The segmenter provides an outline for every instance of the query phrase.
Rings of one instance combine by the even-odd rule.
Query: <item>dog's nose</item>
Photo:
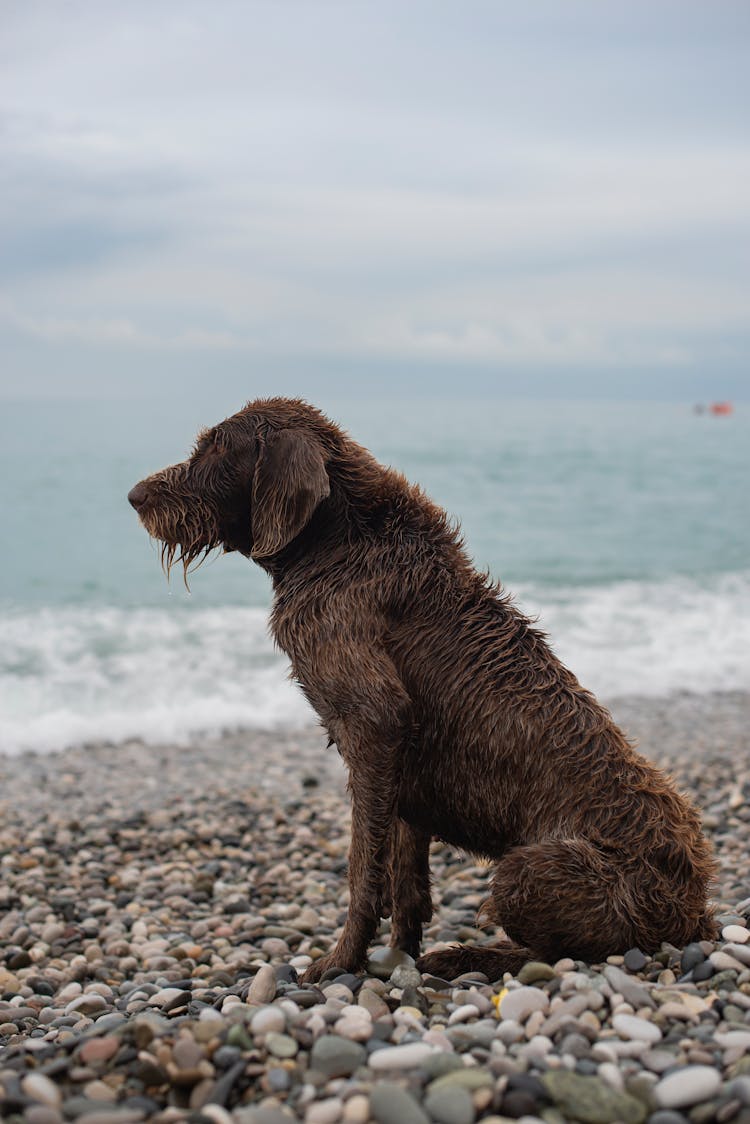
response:
[[[140,482],[129,491],[127,499],[136,511],[142,507],[146,501],[147,497],[147,488]]]

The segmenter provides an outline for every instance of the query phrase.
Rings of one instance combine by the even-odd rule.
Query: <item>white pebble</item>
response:
[[[30,1099],[53,1108],[59,1108],[62,1102],[62,1095],[60,1090],[51,1079],[41,1073],[33,1072],[28,1074],[22,1079],[21,1084],[23,1091]]]
[[[605,1083],[618,1092],[624,1091],[624,1082],[622,1074],[617,1065],[611,1062],[602,1062],[598,1067],[598,1075]]]
[[[738,1030],[722,1033],[717,1031],[714,1035],[714,1040],[723,1048],[735,1048],[739,1047],[745,1050],[750,1049],[750,1031],[745,1031]]]
[[[355,1094],[346,1101],[343,1113],[343,1120],[348,1124],[366,1124],[370,1118],[369,1107],[369,1099],[365,1096],[361,1094]]]
[[[743,926],[736,924],[732,924],[725,926],[722,930],[722,936],[724,940],[741,944],[747,943],[750,938],[750,931]]]
[[[315,1102],[309,1105],[305,1114],[305,1124],[334,1124],[341,1119],[342,1110],[343,1108],[342,1101],[338,1098],[327,1098],[327,1099]]]
[[[658,1026],[646,1019],[626,1014],[619,1014],[614,1016],[612,1023],[613,1027],[623,1038],[651,1043],[656,1043],[662,1039],[662,1032]]]
[[[421,1042],[415,1042],[376,1050],[369,1056],[368,1063],[369,1067],[376,1071],[382,1071],[390,1069],[409,1069],[420,1065],[435,1052],[434,1048]]]
[[[225,1022],[219,1011],[212,1007],[207,1007],[201,1009],[198,1017],[200,1021],[207,1022],[212,1021],[223,1026]]]
[[[274,969],[270,964],[263,964],[259,968],[252,980],[247,996],[247,1002],[258,1004],[268,1003],[274,998],[276,991],[276,977]]]
[[[717,1094],[721,1086],[721,1076],[718,1070],[706,1065],[685,1066],[661,1079],[653,1090],[656,1103],[662,1108],[679,1108],[694,1105],[710,1099]]]
[[[734,956],[722,950],[716,950],[711,953],[709,957],[710,961],[718,971],[726,970],[737,971],[741,971],[743,967],[742,963]]]
[[[724,946],[723,952],[734,957],[744,965],[746,966],[750,965],[750,947],[737,942],[733,942]]]
[[[522,1022],[533,1012],[539,1010],[545,1012],[549,1009],[549,996],[540,989],[528,986],[524,986],[507,992],[501,1001],[499,1009],[501,1018]]]
[[[480,1012],[477,1006],[468,1002],[456,1008],[449,1017],[448,1021],[448,1025],[454,1025],[479,1016]]]
[[[283,1012],[277,1007],[273,1006],[269,1006],[261,1009],[255,1013],[250,1021],[250,1029],[253,1034],[266,1034],[270,1032],[283,1032],[286,1027],[286,1020]]]
[[[443,1052],[454,1053],[454,1047],[452,1042],[443,1031],[435,1028],[431,1028],[424,1033],[422,1040],[424,1044],[433,1046]]]

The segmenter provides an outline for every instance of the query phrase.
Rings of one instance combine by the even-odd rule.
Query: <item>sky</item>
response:
[[[750,7],[745,0],[532,0],[427,0],[180,0],[2,0],[0,13],[0,398],[116,398],[171,394],[315,393],[333,387],[350,394],[499,392],[514,395],[750,399]]]

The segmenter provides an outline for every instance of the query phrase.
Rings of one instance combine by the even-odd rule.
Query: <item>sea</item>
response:
[[[385,463],[400,469],[460,521],[467,549],[478,567],[489,570],[548,635],[553,648],[584,684],[605,699],[740,690],[750,688],[750,405],[721,418],[694,411],[693,404],[397,398],[381,398],[331,397],[317,403]],[[210,387],[199,404],[181,396],[132,401],[4,402],[0,411],[0,753],[54,752],[72,744],[133,739],[157,743],[240,729],[295,729],[315,720],[268,633],[270,581],[260,568],[237,555],[213,556],[184,585],[177,569],[168,582],[160,567],[159,554],[125,499],[130,486],[149,473],[188,454],[198,427],[219,421],[245,403],[210,397]]]

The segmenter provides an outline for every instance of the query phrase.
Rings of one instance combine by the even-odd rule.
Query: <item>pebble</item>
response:
[[[681,969],[683,973],[687,973],[706,960],[706,955],[702,947],[699,943],[689,943],[683,950],[681,956]]]
[[[266,1034],[270,1032],[283,1032],[286,1027],[286,1018],[280,1007],[276,1006],[269,1006],[261,1009],[254,1013],[250,1021],[250,1029],[253,1034]]]
[[[373,1118],[380,1124],[430,1124],[429,1118],[422,1107],[418,1103],[413,1096],[400,1086],[389,1082],[384,1082],[375,1086],[372,1092],[370,1102],[370,1110]]]
[[[474,1124],[476,1117],[475,1107],[471,1095],[466,1089],[454,1086],[435,1089],[429,1092],[425,1098],[424,1106],[432,1120],[439,1124]]]
[[[750,932],[746,927],[733,924],[725,926],[722,930],[722,936],[725,941],[743,944],[747,943],[750,939]]]
[[[555,978],[556,973],[554,968],[550,965],[544,962],[536,961],[529,961],[521,967],[516,977],[520,983],[525,985]]]
[[[330,1078],[350,1075],[365,1061],[366,1051],[360,1044],[336,1035],[328,1035],[317,1039],[312,1048],[310,1059],[311,1068],[318,1070]]]
[[[744,1124],[750,1105],[750,904],[750,809],[738,796],[750,790],[748,697],[728,692],[716,708],[709,697],[633,704],[633,722],[652,721],[659,754],[671,743],[664,730],[674,729],[671,763],[681,786],[695,793],[722,860],[716,894],[722,937],[679,948],[630,949],[602,964],[531,961],[497,984],[471,972],[456,982],[420,975],[411,957],[388,948],[388,921],[362,972],[334,972],[314,987],[300,982],[306,967],[334,946],[343,923],[348,842],[343,770],[336,754],[326,753],[314,733],[295,733],[278,752],[282,736],[240,733],[180,747],[117,746],[92,746],[42,758],[3,758],[3,798],[11,811],[0,821],[0,1117],[49,1124],[80,1118],[87,1124],[157,1119],[166,1124],[198,1116],[212,1124],[367,1123],[381,1119],[505,1124],[509,1117],[560,1124],[565,1120],[660,1124]],[[487,867],[437,842],[431,849],[437,914],[425,927],[424,950],[439,942],[492,940],[475,928],[475,912],[486,893]],[[312,773],[319,782],[314,788],[301,784]]]
[[[391,1046],[376,1050],[369,1055],[368,1066],[375,1071],[382,1071],[394,1069],[412,1069],[420,1066],[435,1052],[433,1047],[419,1042],[415,1042],[401,1045]]]
[[[58,1108],[62,1102],[62,1096],[60,1090],[51,1079],[43,1074],[34,1072],[24,1076],[21,1081],[21,1087],[26,1096],[51,1108]]]
[[[532,1012],[539,1011],[546,1012],[549,1006],[549,996],[540,989],[528,986],[523,986],[513,990],[508,990],[500,1002],[499,1009],[500,1017],[518,1022],[524,1022]]]
[[[416,963],[413,958],[401,950],[388,947],[386,948],[376,948],[371,950],[367,964],[367,972],[378,979],[389,980],[394,970],[401,967],[414,968]]]
[[[541,1080],[548,1094],[563,1115],[590,1124],[605,1124],[619,1120],[624,1124],[642,1124],[647,1114],[645,1105],[633,1096],[615,1089],[599,1078],[582,1076],[561,1069],[547,1073]]]
[[[640,949],[635,948],[627,951],[624,955],[623,962],[625,967],[632,972],[639,972],[647,965],[648,959]]]
[[[651,1044],[658,1042],[662,1039],[662,1033],[658,1026],[643,1018],[625,1014],[618,1014],[613,1017],[612,1024],[615,1030],[624,1038],[632,1040],[647,1042]]]
[[[654,1098],[659,1107],[669,1109],[691,1106],[708,1100],[717,1094],[721,1086],[721,1077],[718,1071],[706,1065],[684,1066],[679,1070],[662,1078],[653,1089]]]
[[[275,1032],[270,1032],[265,1036],[266,1047],[270,1053],[279,1058],[293,1058],[298,1052],[298,1044],[295,1039],[288,1035]]]
[[[304,1119],[306,1124],[336,1124],[341,1119],[343,1107],[342,1101],[336,1097],[317,1101],[307,1107]]]
[[[276,974],[271,964],[263,964],[257,971],[249,988],[247,998],[247,1003],[262,1004],[270,1003],[276,993]]]

